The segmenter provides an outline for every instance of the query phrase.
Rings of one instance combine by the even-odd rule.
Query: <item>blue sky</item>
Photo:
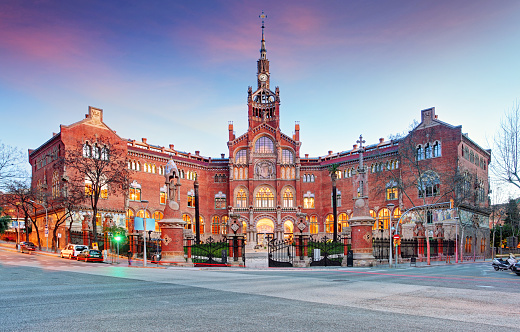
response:
[[[135,139],[148,138],[148,143],[166,146],[173,143],[178,150],[216,157],[227,152],[227,123],[232,120],[238,136],[247,130],[247,86],[256,86],[256,61],[259,57],[261,22],[258,16],[264,10],[267,15],[265,32],[272,87],[279,86],[281,98],[281,129],[291,136],[295,120],[300,122],[301,153],[317,156],[350,149],[361,133],[369,144],[406,130],[412,121],[420,119],[420,109],[435,107],[440,120],[462,126],[472,139],[485,148],[492,148],[492,139],[502,114],[519,98],[520,2],[516,1],[263,1],[0,1],[0,112],[4,125],[1,141],[25,150],[37,147],[59,131],[59,124],[70,124],[83,118],[89,105],[104,109],[104,121],[122,137]]]

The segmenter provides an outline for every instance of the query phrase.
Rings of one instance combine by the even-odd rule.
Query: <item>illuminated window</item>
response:
[[[164,204],[162,205],[166,204],[167,194],[166,192],[162,192],[161,190],[160,195],[160,204]]]
[[[153,216],[155,220],[155,231],[158,232],[160,231],[160,227],[159,226],[158,221],[162,220],[164,216],[162,212],[160,211],[155,211],[153,215]]]
[[[130,187],[129,192],[129,199],[132,201],[140,201],[141,199],[141,189],[139,188],[134,188]]]
[[[386,184],[386,200],[394,200],[398,199],[398,191],[397,184],[396,182],[392,180]]]
[[[309,230],[311,234],[318,234],[319,230],[318,219],[317,221],[317,216],[311,216],[310,219]]]
[[[195,207],[195,195],[193,190],[189,190],[187,194],[187,206],[190,207]]]
[[[227,216],[223,216],[221,217],[222,227],[220,229],[222,235],[223,233],[223,235],[227,234],[227,225],[229,217]]]
[[[289,188],[288,188],[284,191],[283,198],[283,207],[288,208],[289,208],[294,206],[294,198],[293,191]]]
[[[273,141],[269,138],[265,136],[258,138],[255,144],[255,152],[264,154],[267,153],[274,153],[274,146]]]
[[[256,194],[255,201],[255,206],[261,208],[270,208],[274,207],[274,195],[271,190],[271,189],[265,186],[259,188]]]
[[[98,212],[96,215],[96,226],[102,226],[102,223],[101,216]]]
[[[238,208],[246,208],[247,206],[247,195],[244,189],[240,189],[237,193],[236,198],[236,202],[235,206]]]
[[[219,192],[219,193],[215,195],[215,209],[226,209],[226,195],[221,192]]]
[[[85,182],[85,196],[87,197],[92,196],[93,192],[92,186],[92,182],[90,180],[86,179]]]
[[[338,216],[338,232],[342,232],[343,230],[343,228],[345,228],[349,226],[348,221],[349,218],[347,214],[345,213],[340,213]]]
[[[326,218],[325,227],[326,233],[334,233],[334,218],[332,214],[328,214]]]
[[[199,228],[200,234],[204,234],[205,233],[205,229],[204,218],[201,216],[199,216]]]
[[[307,192],[307,193],[303,195],[304,206],[302,207],[305,209],[313,209],[315,205],[314,202],[314,194]]]
[[[215,216],[212,218],[211,231],[212,229],[211,233],[214,234],[220,234],[220,221],[218,216]]]
[[[190,216],[186,214],[183,214],[182,218],[185,223],[186,221],[185,228],[186,229],[192,229],[192,221]]]
[[[103,185],[100,191],[100,198],[103,199],[108,199],[108,187],[105,183],[105,185]]]
[[[130,226],[135,215],[134,211],[132,209],[128,209],[126,213],[126,229],[129,230],[130,230]]]
[[[380,229],[378,230],[384,229],[388,229],[389,225],[390,212],[388,208],[382,208],[378,213],[376,221],[373,229]]]
[[[142,209],[137,212],[137,217],[146,218],[150,218],[150,213],[147,209],[146,211]]]

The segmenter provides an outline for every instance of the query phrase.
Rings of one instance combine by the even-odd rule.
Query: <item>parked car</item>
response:
[[[103,256],[101,251],[92,249],[86,249],[77,255],[77,260],[82,260],[86,262],[89,261],[98,262],[102,262],[103,260]]]
[[[25,252],[29,253],[36,250],[36,247],[34,243],[25,241],[27,242],[20,242],[19,244],[20,248],[20,252],[24,253]]]
[[[89,250],[88,246],[84,245],[72,244],[68,244],[65,248],[61,250],[60,257],[62,258],[66,257],[70,259],[75,258],[77,258],[78,254],[85,250]]]

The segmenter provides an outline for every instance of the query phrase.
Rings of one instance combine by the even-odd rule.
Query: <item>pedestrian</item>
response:
[[[131,251],[132,250],[128,250],[127,256],[128,258],[128,266],[131,266],[132,264],[132,255],[133,255]]]

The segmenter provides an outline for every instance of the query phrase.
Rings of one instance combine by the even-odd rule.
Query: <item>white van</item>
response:
[[[62,258],[66,257],[70,259],[75,258],[77,259],[77,255],[84,250],[89,249],[88,246],[84,245],[74,244],[68,244],[65,248],[61,250],[60,257]]]

